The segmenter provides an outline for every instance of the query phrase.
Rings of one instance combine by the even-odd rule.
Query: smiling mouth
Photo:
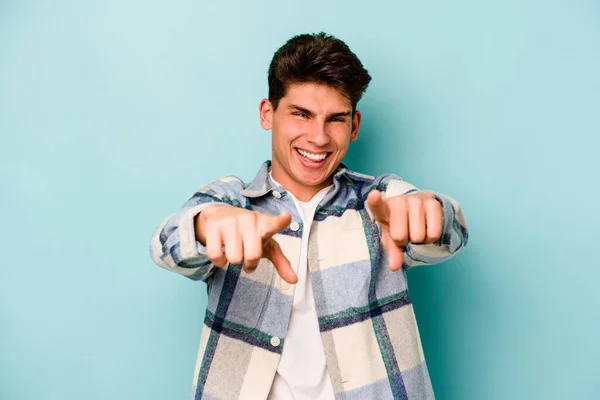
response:
[[[331,154],[330,152],[316,153],[311,153],[301,149],[297,148],[296,147],[296,151],[306,160],[310,162],[316,162],[314,163],[320,162],[324,160]]]

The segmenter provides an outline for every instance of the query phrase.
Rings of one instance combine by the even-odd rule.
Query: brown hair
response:
[[[331,35],[322,32],[315,34],[302,34],[293,37],[276,51],[270,64],[268,73],[269,99],[276,109],[281,98],[285,96],[287,88],[291,85],[297,83],[315,83],[328,85],[338,90],[350,100],[354,112],[358,102],[369,84],[371,77],[358,58],[343,41]]]

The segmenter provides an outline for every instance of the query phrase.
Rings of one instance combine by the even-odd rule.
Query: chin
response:
[[[298,179],[298,181],[302,184],[306,186],[317,186],[322,184],[329,178],[330,174],[328,174],[324,176],[319,176],[318,179]]]

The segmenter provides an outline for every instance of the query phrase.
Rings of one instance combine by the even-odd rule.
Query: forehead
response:
[[[280,100],[280,104],[286,107],[290,105],[299,106],[310,110],[328,112],[332,111],[337,112],[348,111],[351,107],[350,99],[338,90],[328,85],[313,83],[296,83],[290,85],[287,89],[284,97]]]

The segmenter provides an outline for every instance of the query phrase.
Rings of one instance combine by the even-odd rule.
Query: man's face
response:
[[[260,108],[261,124],[263,128],[272,130],[272,177],[302,201],[308,200],[321,189],[331,184],[333,173],[343,159],[349,147],[349,143],[357,139],[361,116],[357,110],[353,116],[351,102],[338,91],[330,86],[310,83],[292,84],[278,104],[277,110],[273,110],[271,103],[265,99],[261,102]]]

